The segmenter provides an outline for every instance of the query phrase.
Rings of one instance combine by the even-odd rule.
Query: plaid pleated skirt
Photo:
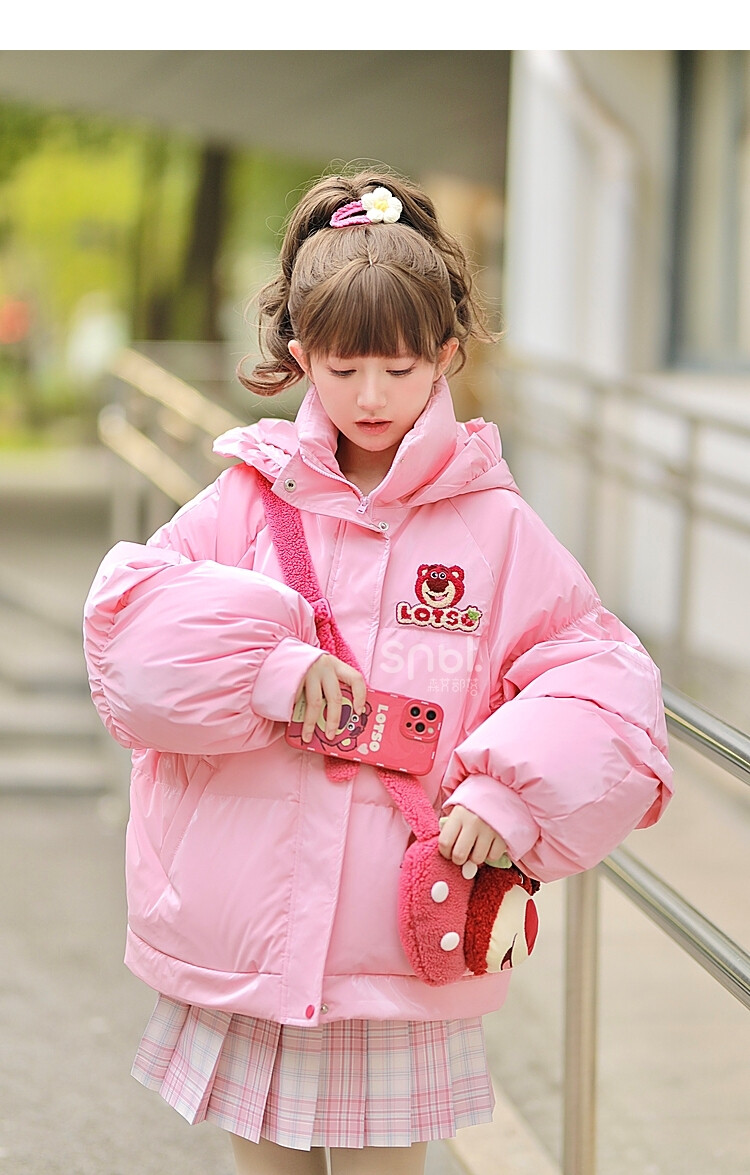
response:
[[[307,1150],[314,1146],[358,1148],[369,1146],[408,1146],[413,1143],[455,1136],[457,1129],[491,1120],[494,1101],[480,1018],[422,1022],[410,1021],[341,1020],[315,1027],[298,1028],[248,1016],[207,1010],[160,996],[139,1046],[132,1072],[138,1081],[157,1092],[191,1124],[207,1119],[240,1136],[256,1142],[262,1137],[285,1147]]]

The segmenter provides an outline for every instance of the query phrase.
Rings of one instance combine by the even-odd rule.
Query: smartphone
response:
[[[418,775],[427,774],[433,766],[444,713],[439,705],[408,696],[368,688],[364,710],[360,715],[355,712],[351,693],[346,686],[341,686],[344,697],[338,729],[330,739],[325,734],[325,706],[309,743],[303,743],[301,736],[305,710],[305,696],[298,700],[286,732],[286,742],[297,748]]]

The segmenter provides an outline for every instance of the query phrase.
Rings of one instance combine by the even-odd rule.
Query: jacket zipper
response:
[[[348,485],[353,485],[342,477],[340,477],[321,467],[316,465],[308,460],[302,453],[299,453],[304,464],[314,471],[319,473],[333,480]],[[365,497],[356,486],[352,486],[360,496],[360,503],[356,510],[356,514],[365,514],[369,506],[369,495]]]

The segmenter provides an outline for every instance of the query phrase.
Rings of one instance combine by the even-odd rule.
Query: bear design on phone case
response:
[[[356,747],[359,736],[366,731],[372,710],[369,701],[365,703],[364,711],[359,715],[355,713],[351,700],[344,696],[338,727],[332,736],[327,736],[325,726],[325,710],[321,713],[314,728],[311,741],[324,751],[334,748],[342,752],[351,751]],[[303,720],[293,721],[289,725],[290,734],[301,738]]]

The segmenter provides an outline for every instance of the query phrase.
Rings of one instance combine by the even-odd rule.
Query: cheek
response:
[[[316,383],[316,386],[321,403],[326,413],[331,419],[335,419],[340,416],[346,411],[348,403],[351,398],[347,396],[345,390],[340,387],[331,387],[322,380],[322,386]]]
[[[421,415],[428,403],[432,392],[432,383],[416,389],[412,389],[408,395],[404,396],[404,414],[411,418],[412,423]]]

